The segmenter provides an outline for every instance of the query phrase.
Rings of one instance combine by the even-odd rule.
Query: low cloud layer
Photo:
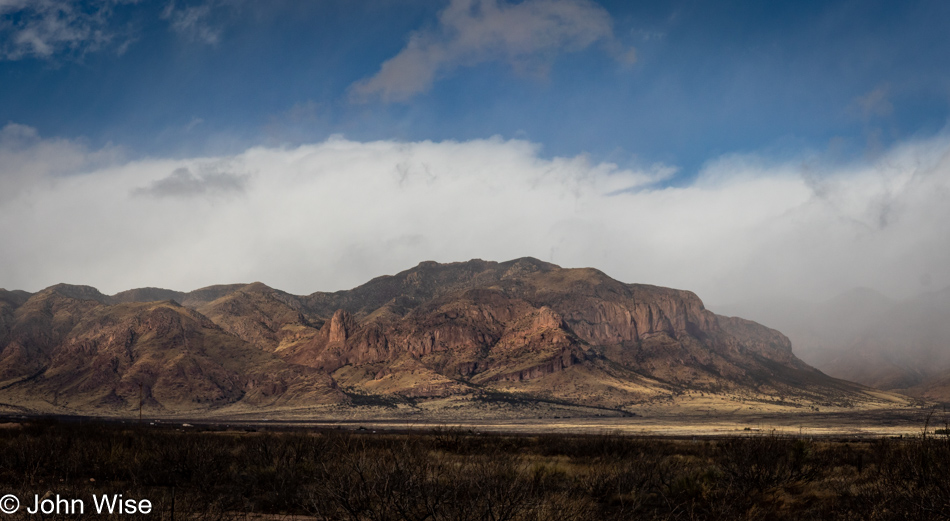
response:
[[[109,293],[144,285],[188,290],[211,284],[258,280],[295,293],[350,288],[378,275],[398,272],[422,261],[499,260],[533,256],[568,267],[593,266],[622,281],[651,283],[694,290],[709,303],[727,303],[771,295],[822,298],[861,285],[899,296],[950,285],[950,205],[950,138],[944,136],[895,147],[874,163],[824,168],[817,157],[778,164],[760,156],[724,156],[708,163],[699,178],[687,186],[669,187],[662,183],[672,170],[662,165],[638,171],[592,163],[585,156],[545,159],[533,143],[495,139],[460,142],[356,142],[340,139],[294,148],[253,148],[233,157],[119,161],[89,169],[109,154],[86,150],[70,141],[41,139],[29,127],[6,127],[0,144],[0,167],[0,287],[36,290],[58,282],[91,284]],[[67,175],[62,170],[85,164],[86,171]],[[49,166],[49,157],[62,157],[65,163]]]
[[[133,195],[160,197],[184,197],[207,196],[211,197],[232,195],[244,192],[248,177],[247,175],[213,170],[193,174],[188,168],[181,167],[176,169],[168,176],[152,182],[149,186],[137,188],[132,191]]]
[[[81,144],[72,141],[60,139],[42,139],[33,127],[11,123],[0,129],[0,205],[21,195],[21,191],[28,190],[33,191],[46,189],[59,178],[84,173],[118,161],[121,155],[121,150],[111,147],[96,151],[91,151]]]
[[[625,49],[614,39],[611,18],[605,9],[590,0],[528,0],[518,3],[495,0],[451,0],[448,6],[440,13],[438,27],[413,33],[405,48],[383,64],[376,74],[353,85],[351,91],[357,101],[378,98],[385,102],[404,101],[419,93],[427,91],[439,76],[461,66],[469,66],[488,61],[506,61],[517,69],[536,72],[545,68],[554,56],[562,52],[580,50],[602,41],[620,60],[631,63],[636,59],[633,49]]]

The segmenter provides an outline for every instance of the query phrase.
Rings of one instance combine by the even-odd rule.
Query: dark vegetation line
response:
[[[555,398],[541,397],[523,393],[507,393],[488,390],[484,390],[474,396],[474,400],[484,403],[506,403],[512,405],[535,405],[540,403],[584,409],[606,411],[620,416],[631,417],[637,416],[636,414],[622,409],[595,405],[589,405],[581,404],[565,400],[560,400]]]
[[[770,434],[702,441],[649,439],[602,435],[552,435],[530,436],[480,435],[445,429],[421,434],[375,434],[340,430],[200,431],[181,427],[35,419],[0,427],[0,492],[16,494],[24,503],[35,494],[90,498],[92,494],[121,494],[127,498],[148,498],[155,507],[147,519],[177,519],[308,519],[360,521],[441,520],[615,520],[638,519],[795,520],[799,519],[888,520],[950,519],[950,435],[856,441],[823,441]],[[49,515],[45,519],[78,519],[77,515]],[[30,517],[22,510],[8,519]]]
[[[618,416],[635,417],[637,414],[619,408],[588,404],[582,404],[566,400],[523,393],[518,393],[494,391],[475,384],[457,380],[480,390],[474,394],[472,400],[481,403],[503,403],[517,406],[545,404],[608,412]],[[351,399],[351,405],[358,406],[375,406],[395,408],[401,403],[415,407],[418,402],[416,398],[410,396],[374,394],[366,393],[354,388],[346,388],[341,390]]]

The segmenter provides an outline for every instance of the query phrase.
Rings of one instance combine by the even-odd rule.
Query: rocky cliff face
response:
[[[264,350],[272,351],[294,363],[320,369],[337,377],[346,387],[367,392],[382,376],[395,377],[399,367],[410,367],[419,378],[399,377],[402,387],[390,387],[389,391],[414,396],[466,392],[487,385],[504,385],[508,391],[537,386],[537,382],[560,372],[589,379],[616,378],[650,381],[659,393],[680,390],[729,391],[814,397],[854,392],[847,384],[825,377],[793,356],[788,340],[778,332],[742,319],[719,317],[706,309],[693,292],[616,281],[595,269],[566,269],[528,258],[502,263],[479,261],[445,264],[427,262],[393,276],[379,277],[353,290],[296,297],[289,296],[243,313],[234,310],[222,326]],[[247,320],[272,333],[266,338],[250,329]],[[612,403],[634,398],[622,393],[603,399]],[[198,309],[221,308],[229,296]],[[557,397],[559,390],[554,386],[544,392]],[[241,328],[228,325],[235,321],[245,324]],[[395,363],[412,359],[412,364]]]
[[[37,393],[59,407],[131,407],[143,391],[150,406],[157,408],[217,407],[239,403],[257,406],[280,403],[334,403],[348,400],[338,387],[350,393],[429,397],[490,392],[516,393],[600,406],[621,407],[658,395],[691,391],[799,398],[823,403],[856,400],[861,388],[826,376],[795,358],[784,335],[747,320],[716,316],[691,292],[617,281],[594,269],[566,269],[530,258],[501,263],[480,261],[446,264],[427,262],[393,276],[380,277],[350,291],[294,296],[259,283],[208,287],[187,294],[149,288],[106,297],[91,288],[55,286],[28,298],[9,292],[0,294],[0,387]],[[173,296],[175,301],[135,302],[157,296]]]
[[[352,293],[372,296],[361,301],[350,295],[337,295],[339,301],[351,304],[351,312],[337,309],[329,323],[329,333],[319,334],[287,351],[293,361],[333,372],[346,365],[379,364],[408,354],[441,374],[480,383],[497,380],[522,381],[565,370],[580,363],[616,362],[642,375],[678,385],[706,387],[766,384],[774,371],[765,368],[761,360],[784,365],[790,370],[818,374],[793,356],[788,341],[778,333],[748,321],[718,317],[705,309],[694,293],[644,285],[622,284],[593,269],[565,270],[529,258],[507,263],[479,263],[460,266],[423,265],[390,278],[377,279]],[[343,327],[336,324],[344,317],[360,317]],[[451,270],[459,270],[460,277],[446,276]],[[447,287],[437,281],[457,281]],[[333,335],[338,328],[346,335]]]

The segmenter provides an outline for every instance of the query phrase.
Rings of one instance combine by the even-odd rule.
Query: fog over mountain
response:
[[[712,306],[716,312],[743,316],[782,331],[789,337],[796,355],[830,375],[884,389],[899,390],[911,395],[944,401],[950,400],[950,302],[950,288],[924,293],[906,299],[891,299],[869,288],[850,290],[828,300],[817,302],[772,299],[731,306]]]

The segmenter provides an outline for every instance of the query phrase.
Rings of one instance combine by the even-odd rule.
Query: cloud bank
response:
[[[182,167],[176,169],[167,177],[154,181],[147,187],[138,188],[132,191],[132,195],[137,195],[157,197],[178,197],[230,195],[244,192],[247,180],[247,175],[215,171],[214,170],[202,172],[196,175],[187,168]]]
[[[614,39],[610,14],[592,0],[527,0],[514,4],[497,0],[452,0],[440,14],[437,27],[412,34],[405,48],[383,64],[376,74],[353,85],[350,90],[356,100],[380,99],[387,102],[404,101],[419,93],[427,91],[438,77],[457,67],[469,66],[488,61],[505,60],[520,70],[544,70],[557,53],[584,49],[598,41],[603,42],[622,60],[631,63],[636,59],[633,49],[625,49]]]
[[[525,141],[493,139],[458,142],[355,142],[340,138],[294,148],[253,148],[232,157],[124,161],[66,140],[43,140],[27,127],[7,126],[0,149],[0,175],[0,287],[36,290],[58,282],[90,284],[110,293],[143,285],[188,290],[215,283],[260,281],[296,293],[350,288],[380,274],[394,273],[428,259],[444,262],[472,259],[505,260],[530,255],[568,267],[593,266],[625,282],[643,282],[694,290],[708,302],[723,303],[769,295],[821,298],[861,285],[898,295],[950,286],[950,204],[950,139],[946,135],[893,148],[874,164],[856,164],[823,170],[814,157],[779,164],[758,156],[725,156],[710,162],[691,185],[675,187],[663,185],[672,170],[662,165],[635,171],[578,157],[543,158],[537,145]],[[63,175],[78,165],[86,169],[82,174]]]

